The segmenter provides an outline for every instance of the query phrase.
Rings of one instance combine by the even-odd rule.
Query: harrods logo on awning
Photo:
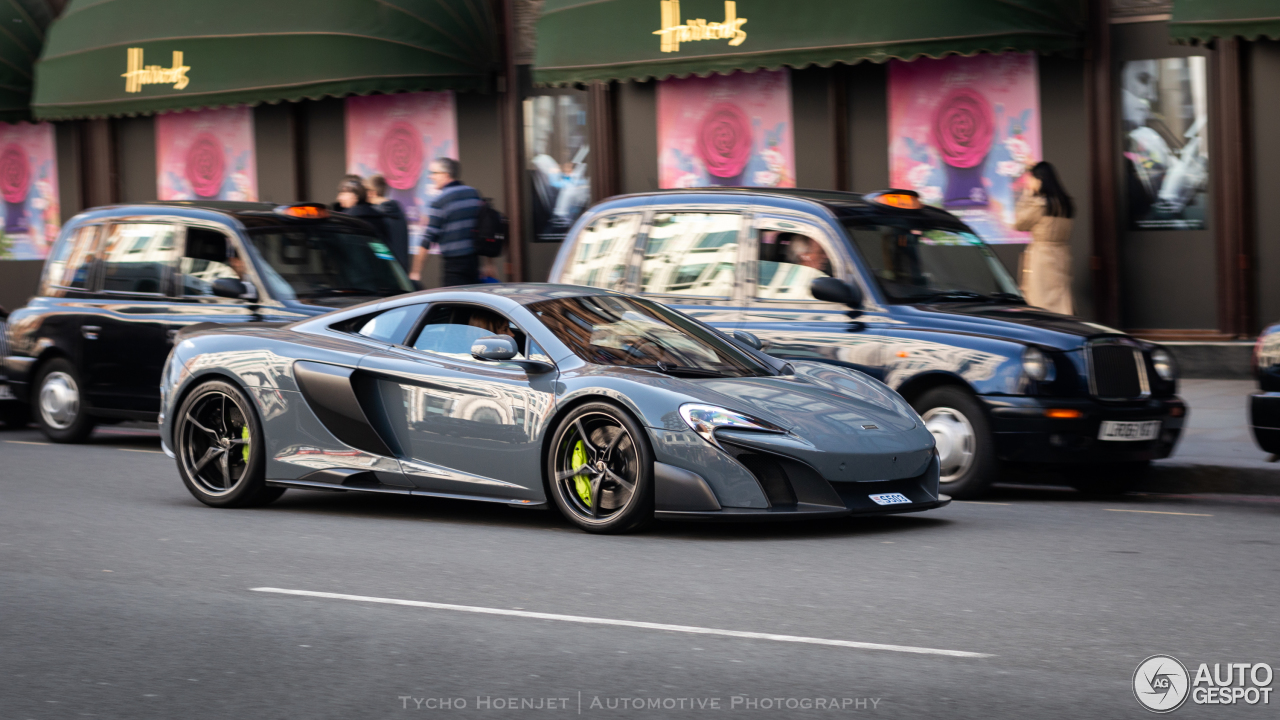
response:
[[[172,51],[172,67],[166,68],[159,65],[143,66],[144,48],[128,48],[128,71],[122,75],[126,80],[126,92],[133,93],[140,92],[144,84],[172,84],[174,89],[182,90],[190,83],[186,73],[191,67],[183,65],[183,51]]]
[[[719,23],[715,22],[708,23],[705,19],[691,19],[682,23],[680,17],[680,0],[661,0],[662,29],[652,32],[661,36],[661,52],[678,52],[681,42],[722,39],[728,39],[730,47],[741,45],[748,35],[740,28],[748,19],[736,17],[736,0],[725,0],[725,20]]]

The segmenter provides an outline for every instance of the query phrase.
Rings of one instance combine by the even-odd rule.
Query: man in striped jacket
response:
[[[460,165],[457,160],[442,157],[432,161],[429,168],[433,185],[440,192],[428,208],[429,218],[421,246],[413,261],[411,279],[420,280],[427,247],[433,242],[438,244],[443,258],[443,286],[467,285],[479,282],[479,259],[473,244],[474,230],[482,203],[479,193],[473,188],[459,182]]]

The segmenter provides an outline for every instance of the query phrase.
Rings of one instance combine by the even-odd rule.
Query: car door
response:
[[[731,332],[741,324],[745,310],[743,289],[742,254],[746,225],[743,214],[735,210],[711,209],[657,208],[650,213],[641,244],[637,293],[679,310],[725,332]]]
[[[879,337],[866,331],[869,325],[879,323],[883,318],[875,311],[851,318],[849,306],[814,299],[808,287],[815,278],[831,276],[853,283],[858,283],[851,256],[842,242],[836,242],[828,228],[815,219],[790,215],[758,214],[752,218],[747,253],[745,288],[750,297],[740,328],[759,337],[766,352],[777,357],[825,361],[853,367],[878,378],[883,378],[882,343]]]
[[[515,364],[478,362],[469,355],[473,339],[496,334],[516,336],[524,357],[550,362],[532,342],[502,314],[481,305],[458,303],[432,303],[405,344],[393,345],[364,357],[359,366],[360,373],[373,387],[365,390],[378,404],[378,413],[398,442],[404,475],[425,492],[481,498],[537,500],[543,499],[540,427],[555,405],[555,372],[531,376]]]
[[[127,221],[108,224],[100,255],[99,286],[93,298],[85,301],[81,330],[83,346],[83,365],[89,401],[95,409],[128,417],[158,412],[159,406],[159,387],[162,368],[170,347],[168,319],[177,253],[179,228],[174,223],[159,221]]]

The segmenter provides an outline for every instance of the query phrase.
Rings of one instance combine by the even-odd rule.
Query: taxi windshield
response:
[[[954,229],[846,223],[846,230],[889,301],[902,303],[915,302],[980,300],[1023,303],[1018,286],[988,245],[974,234]]]
[[[600,365],[643,368],[683,377],[735,377],[772,375],[764,364],[737,348],[713,331],[657,304],[636,298],[602,295],[553,299],[530,304],[527,308],[576,355],[584,361]]]
[[[413,291],[413,286],[387,246],[375,237],[347,232],[343,228],[309,227],[250,231],[249,237],[260,255],[277,277],[267,279],[274,287],[284,283],[290,293],[300,299],[351,296],[387,296]]]

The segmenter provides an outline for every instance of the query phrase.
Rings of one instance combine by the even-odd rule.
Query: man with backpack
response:
[[[410,279],[420,281],[427,248],[432,242],[437,244],[443,257],[443,280],[440,286],[453,286],[480,283],[480,256],[495,257],[500,253],[505,239],[505,220],[479,194],[475,189],[459,182],[460,166],[457,160],[442,157],[432,161],[429,169],[433,185],[439,192],[428,208],[429,218],[420,250],[414,257]]]

